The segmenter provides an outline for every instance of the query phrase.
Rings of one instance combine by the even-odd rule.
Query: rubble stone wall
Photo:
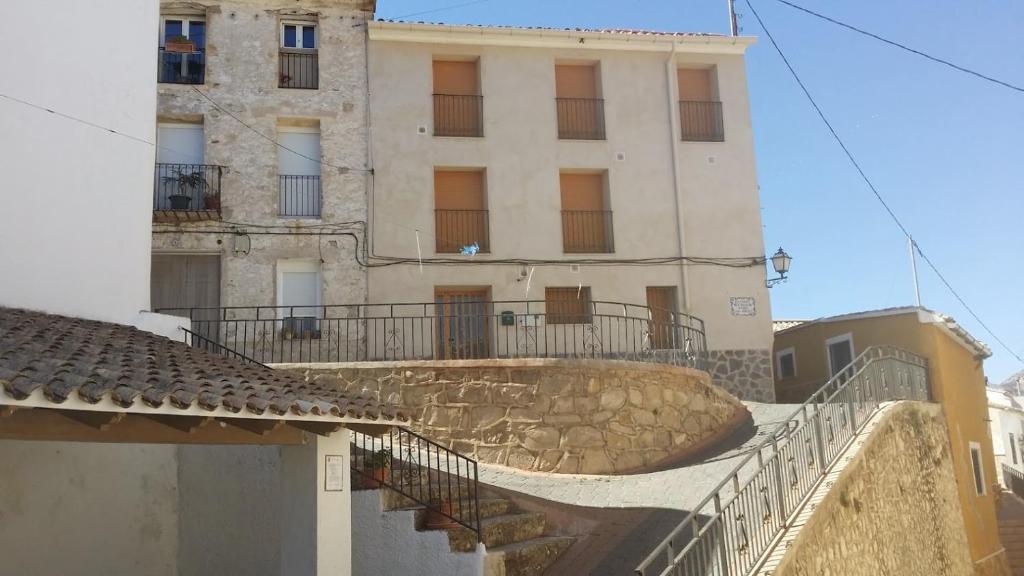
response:
[[[541,360],[471,360],[432,362],[389,362],[277,366],[302,372],[310,379],[332,379],[347,392],[377,394],[382,402],[403,405],[414,418],[412,429],[480,462],[501,464],[525,470],[596,474],[621,473],[653,466],[666,459],[683,457],[730,434],[750,416],[737,398],[711,384],[708,373],[674,366],[618,361],[545,359]]]

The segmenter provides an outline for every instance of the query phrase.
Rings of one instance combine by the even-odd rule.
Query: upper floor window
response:
[[[158,68],[158,81],[162,83],[191,84],[203,84],[205,79],[205,50],[206,22],[202,17],[188,16],[163,16],[161,20]]]
[[[590,173],[562,172],[560,176],[560,187],[562,218],[563,250],[566,253],[614,253],[612,213],[609,207],[605,173]]]
[[[826,340],[826,350],[831,378],[837,375],[850,367],[854,359],[854,355],[852,335],[848,333],[842,335],[830,338]]]
[[[796,377],[795,353],[795,349],[791,347],[780,351],[776,355],[776,366],[777,378],[781,380]]]
[[[277,140],[282,146],[278,148],[279,198],[279,214],[283,217],[291,217],[317,219],[321,217],[321,206],[322,202],[320,161],[321,153],[319,124],[313,125],[308,122],[297,122],[278,126]]]
[[[160,122],[157,127],[157,141],[154,192],[154,217],[162,221],[203,220],[219,218],[222,166],[204,164],[204,137],[203,124],[178,122],[170,123]]]
[[[979,443],[973,442],[969,442],[969,446],[974,482],[977,496],[985,496],[985,485],[984,472],[982,464],[981,447]]]
[[[433,65],[434,136],[483,137],[482,98],[479,82],[478,62],[474,60],[434,60]]]
[[[560,64],[555,66],[556,102],[559,139],[593,140],[605,140],[605,123],[603,101],[600,96],[599,70],[597,64]]]
[[[718,97],[713,68],[679,68],[677,72],[681,136],[683,141],[724,142],[724,128],[721,102]]]
[[[317,24],[310,22],[282,22],[280,33],[279,74],[279,88],[317,89],[319,72],[318,55],[318,37]]]
[[[489,228],[485,189],[485,172],[481,170],[435,170],[434,179],[435,227],[436,247],[437,253],[457,253],[465,247],[475,245],[479,247],[479,251],[485,253],[489,252]]]

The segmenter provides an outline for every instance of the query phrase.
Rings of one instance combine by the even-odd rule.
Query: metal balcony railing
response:
[[[219,219],[221,212],[221,183],[223,167],[215,165],[156,163],[155,167],[154,182],[154,212],[180,219]]]
[[[305,49],[283,48],[279,50],[279,88],[318,89],[319,68],[318,59],[318,53],[316,49]]]
[[[463,247],[478,243],[481,252],[486,253],[490,251],[489,242],[489,214],[487,210],[445,210],[437,209],[435,213],[435,224],[436,252],[441,253],[458,253]]]
[[[605,127],[604,104],[603,99],[580,98],[556,98],[559,139],[592,140],[605,140]]]
[[[1004,463],[1001,465],[1004,485],[1011,492],[1020,497],[1024,498],[1024,472],[1017,469]]]
[[[386,487],[427,508],[430,512],[472,530],[481,542],[477,462],[415,433],[403,428],[392,428],[388,434],[376,437],[354,432],[351,438],[351,467],[354,479],[359,477],[364,488]]]
[[[715,101],[679,101],[682,141],[719,142],[724,141],[724,129],[722,109],[722,103]]]
[[[882,402],[902,399],[926,401],[930,398],[927,359],[911,353],[888,346],[869,348],[815,393],[787,419],[774,428],[689,514],[636,568],[636,574],[643,576],[748,576],[791,520],[798,507],[826,476],[827,472]]]
[[[281,217],[319,218],[321,214],[322,194],[320,176],[316,175],[279,175],[279,213]]]
[[[163,48],[159,48],[158,57],[158,82],[174,84],[203,84],[205,80],[205,52],[201,51],[190,53],[167,52]]]
[[[465,95],[433,94],[434,122],[434,136],[470,137],[483,137],[483,119],[482,115],[483,97],[479,95]]]
[[[567,253],[614,253],[614,247],[612,211],[596,211],[562,210],[562,219],[563,251]]]
[[[707,352],[703,321],[692,316],[660,310],[656,313],[646,306],[600,301],[585,302],[588,314],[579,314],[579,323],[564,322],[564,306],[556,305],[549,310],[546,301],[489,301],[468,299],[435,302],[352,305],[167,309],[158,311],[191,319],[191,331],[262,364],[289,363],[496,358],[590,358],[635,360],[703,368]],[[296,332],[288,319],[310,317],[310,331]]]

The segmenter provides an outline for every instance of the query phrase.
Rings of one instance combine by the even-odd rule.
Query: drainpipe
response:
[[[365,111],[366,164],[367,216],[366,226],[364,230],[364,241],[366,245],[366,251],[367,261],[374,253],[374,245],[373,238],[375,231],[374,221],[375,193],[375,178],[372,145],[372,132],[371,99],[369,60],[369,26],[374,17],[372,11],[363,22],[364,34],[364,55],[363,59],[365,72]],[[366,302],[370,302],[370,288],[371,270],[368,266],[366,273]]]
[[[678,147],[679,136],[676,129],[679,125],[678,106],[674,97],[675,93],[673,87],[676,82],[675,65],[676,42],[672,41],[672,48],[665,65],[668,108],[670,120],[669,127],[672,172],[674,189],[673,201],[674,200],[677,222],[676,228],[679,256],[684,258],[686,254],[685,243],[685,229],[683,208],[681,200],[682,192],[679,170]],[[685,261],[679,261],[682,298],[682,311],[690,314],[690,305],[688,275]]]

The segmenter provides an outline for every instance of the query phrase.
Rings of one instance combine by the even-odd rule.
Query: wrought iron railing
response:
[[[434,122],[434,136],[472,137],[483,137],[483,118],[482,113],[483,97],[479,95],[465,95],[433,94]]]
[[[567,253],[614,253],[613,219],[612,211],[598,211],[562,210],[562,219],[563,251]]]
[[[486,253],[490,251],[489,240],[489,215],[487,210],[440,210],[435,210],[435,224],[436,252],[441,253],[458,253],[463,247],[475,244],[479,245],[480,252]]]
[[[1024,498],[1024,472],[1021,471],[1006,464],[1002,464],[1002,474],[1005,487],[1017,496]]]
[[[187,329],[181,328],[185,335],[185,341],[190,347],[204,350],[208,352],[240,360],[246,363],[253,364],[269,369],[269,367],[215,341],[195,333]]]
[[[927,359],[892,347],[873,347],[868,349],[814,394],[787,419],[771,431],[689,514],[635,569],[640,576],[748,576],[788,523],[799,505],[824,478],[829,468],[882,402],[903,399],[926,401],[930,398]]]
[[[703,321],[692,316],[630,304],[594,301],[585,303],[589,310],[584,323],[548,323],[548,313],[561,314],[562,308],[547,310],[545,301],[486,301],[470,299],[440,299],[436,302],[354,305],[164,309],[159,312],[189,317],[192,331],[263,364],[290,363],[496,358],[594,358],[636,360],[704,368],[707,352]],[[302,319],[301,330],[296,330],[296,319]]]
[[[713,101],[679,101],[682,141],[724,142],[724,128],[721,102]]]
[[[318,53],[315,49],[288,49],[282,48],[279,52],[279,88],[318,89],[319,68]]]
[[[161,47],[158,52],[158,82],[176,84],[203,84],[205,79],[205,51],[199,51],[190,53],[170,52],[166,51]]]
[[[481,539],[477,462],[411,431],[395,427],[386,435],[375,437],[353,432],[352,437],[351,468],[362,480],[364,488],[386,487],[425,507],[431,513],[470,529]]]
[[[155,167],[154,182],[154,211],[172,211],[191,212],[202,211],[215,212],[219,218],[221,207],[221,183],[223,167],[215,165],[157,163]]]
[[[605,132],[604,99],[590,98],[556,98],[559,139],[605,140]]]
[[[320,175],[279,175],[279,186],[280,200],[279,204],[280,216],[285,217],[317,218],[321,216],[322,193]]]

